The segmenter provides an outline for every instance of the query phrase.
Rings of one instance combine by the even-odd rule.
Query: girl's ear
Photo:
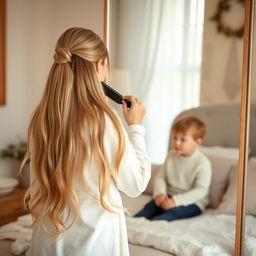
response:
[[[203,139],[202,138],[199,138],[195,139],[195,141],[197,145],[201,145],[203,141]]]
[[[105,81],[106,78],[108,74],[107,61],[103,59],[102,59],[98,61],[94,64],[97,75],[99,80],[101,81]]]
[[[98,61],[97,61],[95,66],[96,70],[97,73],[101,73],[103,66],[102,68],[103,64],[103,60],[102,59]]]

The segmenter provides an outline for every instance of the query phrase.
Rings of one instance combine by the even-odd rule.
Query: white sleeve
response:
[[[151,174],[151,163],[146,151],[145,139],[144,138],[145,132],[145,128],[141,125],[130,125],[128,128],[128,135],[124,127],[123,130],[125,141],[125,153],[120,166],[119,173],[116,173],[112,167],[111,173],[116,185],[119,190],[123,192],[127,195],[131,197],[136,197],[142,193],[145,190],[150,178]],[[106,128],[107,129],[106,146],[108,157],[110,162],[110,166],[114,167],[113,166],[114,160],[116,155],[118,143],[118,139],[117,135],[113,126],[109,121]]]

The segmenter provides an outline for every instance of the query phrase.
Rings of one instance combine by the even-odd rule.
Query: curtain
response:
[[[131,93],[136,97],[140,98],[145,106],[147,112],[144,123],[147,130],[146,137],[147,149],[153,163],[162,163],[167,155],[168,149],[170,130],[171,125],[176,115],[183,110],[199,105],[200,83],[201,56],[204,10],[204,0],[120,0],[116,2],[115,44],[115,48],[110,50],[115,52],[114,69],[128,70],[130,75],[130,85]]]

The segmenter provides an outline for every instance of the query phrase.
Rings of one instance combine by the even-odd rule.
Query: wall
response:
[[[202,105],[211,104],[215,104],[236,102],[240,102],[240,93],[235,93],[240,91],[241,83],[242,64],[243,44],[243,39],[235,39],[235,41],[231,38],[217,32],[216,27],[216,23],[209,20],[209,18],[213,16],[216,10],[219,0],[205,0],[205,18],[203,42],[203,57],[202,62],[201,85],[201,95],[200,100]],[[243,18],[244,10],[240,3],[234,3],[231,8],[231,10],[224,15],[225,23],[231,26],[229,27],[235,28],[239,27],[243,22]],[[225,91],[224,87],[227,86],[228,82],[230,82],[229,94]],[[230,52],[232,45],[233,42],[233,53]],[[232,57],[235,61],[237,58],[237,61],[232,62]],[[231,57],[230,54],[234,54]]]
[[[103,35],[103,16],[104,0],[46,0],[42,1],[28,0],[17,1],[15,0],[7,0],[7,99],[7,104],[0,108],[0,149],[5,147],[10,143],[15,143],[21,138],[25,138],[28,124],[31,113],[41,97],[50,67],[53,61],[54,48],[56,41],[62,32],[70,27],[76,26],[89,28],[93,30],[102,37]],[[0,176],[12,176],[16,175],[15,165],[13,161],[0,159]]]

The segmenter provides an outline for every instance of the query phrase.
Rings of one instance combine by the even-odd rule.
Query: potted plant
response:
[[[22,160],[23,160],[27,150],[27,142],[22,140],[21,140],[16,144],[9,144],[6,148],[1,150],[0,154],[1,158],[12,158],[18,161],[20,167]],[[22,171],[18,176],[19,178],[19,182],[22,187],[28,187],[30,183],[30,182],[29,161],[29,159],[23,168]]]

